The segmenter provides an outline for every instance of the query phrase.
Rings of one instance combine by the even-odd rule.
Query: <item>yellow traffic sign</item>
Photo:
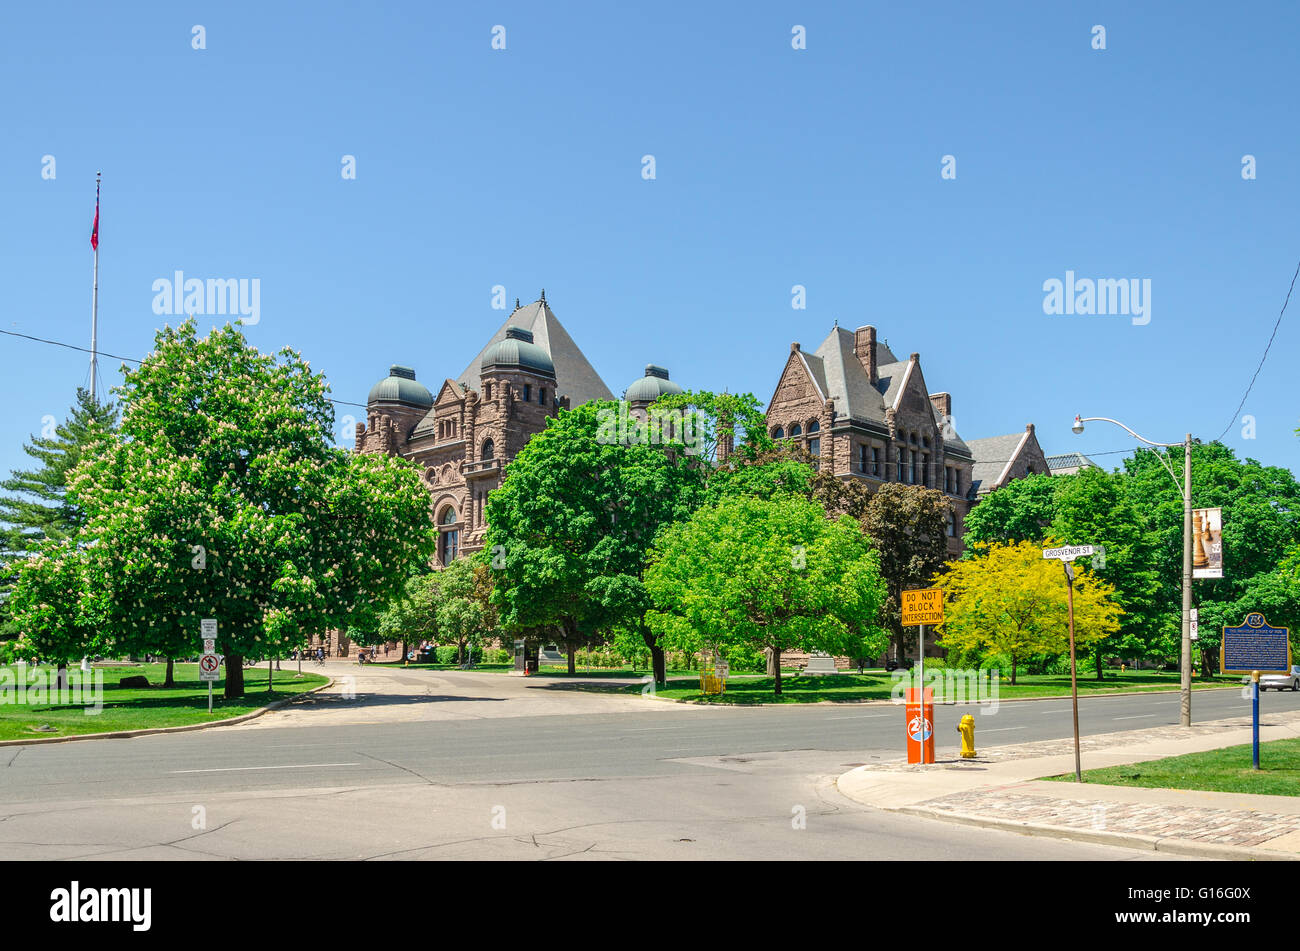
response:
[[[906,626],[942,624],[944,619],[943,592],[941,588],[928,588],[926,589],[905,590],[901,593],[902,625]]]

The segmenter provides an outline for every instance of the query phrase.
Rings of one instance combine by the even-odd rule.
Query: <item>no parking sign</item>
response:
[[[220,677],[220,659],[218,655],[211,653],[201,655],[199,666],[200,682],[207,682],[217,681]]]

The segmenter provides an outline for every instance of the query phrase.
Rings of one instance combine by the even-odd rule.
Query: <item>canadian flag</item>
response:
[[[90,242],[93,249],[97,251],[98,246],[99,208],[99,185],[97,181],[97,192],[95,213]]]

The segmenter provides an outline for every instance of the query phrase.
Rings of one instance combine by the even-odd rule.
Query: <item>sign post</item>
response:
[[[220,659],[215,652],[215,640],[217,636],[217,619],[206,618],[201,620],[201,633],[203,640],[203,652],[200,658],[199,668],[200,680],[208,682],[209,688],[209,714],[213,713],[213,683],[219,678]]]
[[[918,661],[916,669],[916,683],[909,692],[906,709],[909,763],[913,761],[914,752],[921,764],[934,761],[933,695],[924,687],[924,654],[926,626],[940,624],[944,621],[943,590],[938,588],[908,590],[901,592],[901,625],[918,627]]]
[[[1259,713],[1260,675],[1267,673],[1290,674],[1292,659],[1288,629],[1269,626],[1262,612],[1250,612],[1242,625],[1235,627],[1223,626],[1220,653],[1220,673],[1250,675],[1252,682],[1252,751],[1253,769],[1259,770]]]
[[[1077,783],[1082,783],[1081,770],[1080,737],[1078,714],[1077,674],[1073,595],[1073,584],[1075,577],[1071,562],[1079,557],[1091,556],[1097,553],[1099,547],[1091,545],[1081,545],[1042,550],[1044,559],[1057,559],[1062,562],[1067,584],[1067,594],[1071,674],[1073,730],[1075,761],[1075,779]]]

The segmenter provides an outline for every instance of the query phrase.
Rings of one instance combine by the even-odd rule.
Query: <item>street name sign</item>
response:
[[[1252,674],[1252,672],[1286,674],[1291,670],[1291,654],[1289,640],[1289,629],[1269,626],[1262,612],[1253,612],[1248,614],[1243,624],[1236,627],[1224,626],[1221,644],[1221,672],[1225,674]]]
[[[1078,546],[1068,546],[1043,550],[1043,559],[1056,559],[1064,561],[1071,561],[1077,558],[1095,554],[1097,550],[1096,546],[1090,545],[1082,545]]]
[[[939,588],[906,590],[901,593],[902,626],[927,625],[943,624],[944,616],[943,590]]]

